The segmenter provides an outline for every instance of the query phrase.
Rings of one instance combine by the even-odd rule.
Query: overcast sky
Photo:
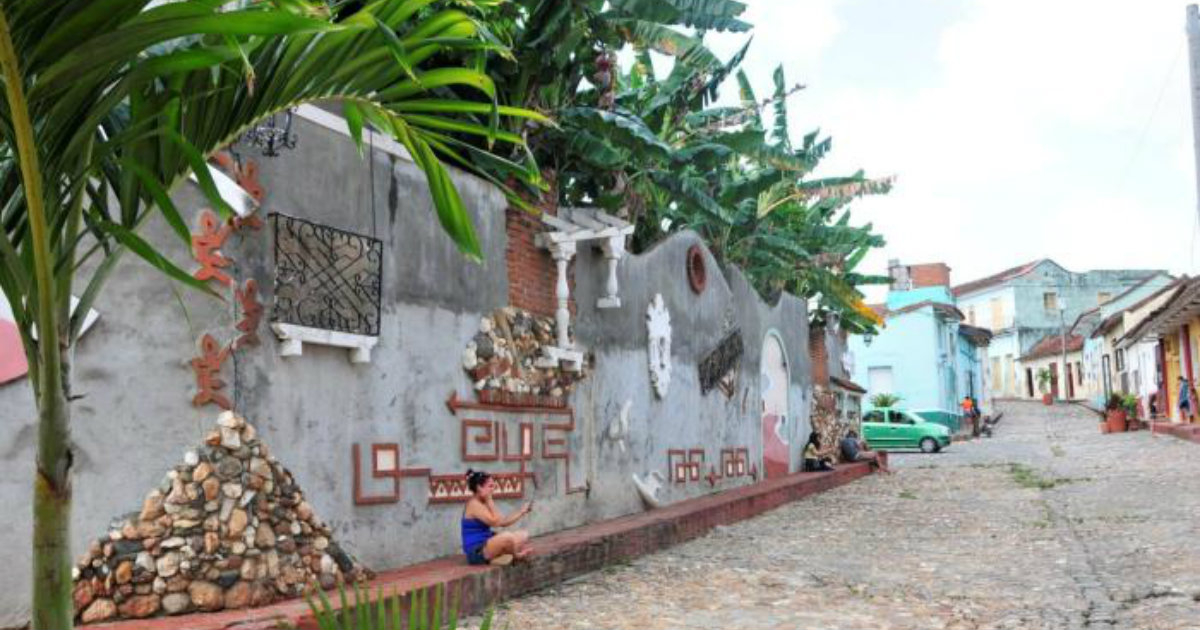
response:
[[[818,127],[833,138],[833,149],[820,174],[848,173],[863,167],[872,176],[897,175],[897,184],[891,194],[855,203],[854,221],[872,221],[889,245],[866,260],[863,271],[884,273],[889,257],[908,263],[943,261],[951,265],[953,283],[965,282],[1036,258],[1050,257],[1072,270],[1099,268],[1164,268],[1176,273],[1200,271],[1185,24],[1185,3],[1172,0],[1101,2],[1079,0],[748,0],[747,18],[756,28],[745,66],[762,98],[770,92],[772,70],[782,61],[789,81],[808,86],[789,101],[793,138]],[[711,44],[724,59],[736,49],[743,37],[720,34]]]

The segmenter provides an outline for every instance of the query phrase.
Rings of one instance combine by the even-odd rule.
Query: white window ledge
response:
[[[274,323],[270,325],[281,343],[279,353],[282,357],[302,356],[304,343],[346,348],[350,351],[350,362],[355,364],[370,363],[372,349],[378,342],[378,337],[341,332],[283,323]]]

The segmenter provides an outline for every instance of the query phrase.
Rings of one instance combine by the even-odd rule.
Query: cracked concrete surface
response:
[[[706,537],[500,605],[497,611],[497,628],[541,628],[1067,628],[1200,629],[1200,445],[1143,432],[1101,436],[1094,416],[1072,407],[1010,403],[995,438],[955,444],[941,455],[894,454],[895,476],[875,476],[716,531]]]

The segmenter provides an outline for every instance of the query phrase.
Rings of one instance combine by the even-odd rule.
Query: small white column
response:
[[[568,280],[568,264],[577,252],[575,241],[564,241],[555,243],[551,246],[550,250],[557,267],[557,278],[556,291],[557,307],[555,315],[557,338],[557,346],[562,349],[568,349],[572,347],[570,342],[569,333],[570,318],[569,307],[570,290]]]
[[[621,301],[618,295],[619,288],[617,274],[618,263],[625,253],[625,237],[623,233],[622,235],[610,237],[603,243],[602,247],[607,263],[607,272],[606,295],[597,300],[597,309],[612,309],[621,307]]]

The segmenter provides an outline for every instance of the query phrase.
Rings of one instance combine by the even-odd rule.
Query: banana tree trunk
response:
[[[55,373],[44,372],[38,397],[38,435],[36,473],[34,485],[33,546],[33,630],[72,629],[74,616],[72,592],[70,533],[71,495],[70,411],[67,398],[70,364],[68,351],[64,348]]]

